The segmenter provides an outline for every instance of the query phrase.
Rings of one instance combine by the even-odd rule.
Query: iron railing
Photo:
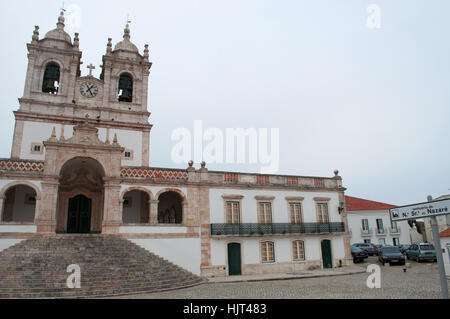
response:
[[[273,235],[296,234],[310,234],[333,233],[341,233],[345,232],[345,227],[344,223],[306,223],[300,224],[278,223],[265,224],[247,223],[240,224],[211,224],[211,236],[226,236],[243,235],[250,236]]]

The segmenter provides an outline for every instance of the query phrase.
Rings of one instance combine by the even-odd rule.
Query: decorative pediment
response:
[[[78,125],[74,126],[73,131],[73,136],[68,139],[64,139],[63,134],[59,140],[56,136],[56,128],[54,128],[50,139],[46,142],[50,142],[62,144],[71,144],[91,146],[105,146],[117,148],[122,148],[118,143],[117,135],[115,133],[114,139],[112,144],[110,143],[109,138],[104,142],[99,139],[98,134],[98,130],[95,126],[91,124],[90,125],[87,119],[85,122]]]

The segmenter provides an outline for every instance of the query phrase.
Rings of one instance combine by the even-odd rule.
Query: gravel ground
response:
[[[376,299],[433,299],[442,297],[438,271],[436,263],[419,263],[411,261],[411,266],[405,274],[403,270],[404,266],[381,266],[381,289],[368,289],[366,283],[369,273],[329,277],[253,282],[221,283],[209,283],[194,287],[175,291],[142,295],[120,297],[130,299],[254,299],[297,299],[301,298],[310,299],[332,299],[336,298],[355,299],[371,298]],[[372,263],[377,263],[377,257],[369,257],[361,266],[366,267]],[[447,283],[450,287],[450,279]]]

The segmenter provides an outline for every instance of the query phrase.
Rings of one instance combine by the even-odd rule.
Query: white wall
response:
[[[197,275],[200,275],[201,254],[200,239],[198,238],[166,238],[162,239],[129,239],[133,242],[156,254],[185,269]]]
[[[292,242],[295,240],[304,240],[305,256],[305,261],[317,260],[321,260],[321,243],[322,237],[312,236],[304,236],[302,237],[280,238],[272,238],[268,237],[262,238],[240,238],[236,240],[228,239],[217,240],[213,239],[211,241],[211,261],[212,265],[218,266],[227,264],[227,247],[228,243],[240,243],[241,245],[242,264],[261,264],[261,253],[260,242],[268,240],[274,242],[275,248],[275,262],[293,262],[292,249]],[[332,243],[332,252],[333,258],[345,258],[345,251],[343,237],[332,237],[330,239]]]
[[[24,126],[20,158],[22,159],[37,160],[45,160],[45,151],[41,154],[31,154],[31,147],[32,143],[42,143],[50,138],[54,127],[56,128],[56,135],[58,139],[61,135],[61,124],[51,123],[37,122],[25,121]],[[125,160],[121,162],[123,166],[142,166],[142,132],[137,131],[117,130],[111,129],[109,138],[112,143],[115,133],[117,133],[118,141],[121,146],[134,152],[133,160]],[[67,140],[73,136],[73,125],[64,125],[64,136]],[[99,139],[102,141],[106,141],[106,128],[99,128]]]
[[[393,245],[393,238],[399,238],[400,244],[410,244],[411,242],[409,231],[409,226],[407,221],[403,221],[397,222],[397,227],[400,228],[400,234],[390,234],[391,223],[390,219],[389,210],[372,210],[368,211],[349,211],[347,215],[349,228],[351,231],[351,244],[364,242],[364,239],[370,239],[373,244],[379,244],[379,238],[385,238],[386,245]],[[372,236],[361,236],[362,223],[363,218],[368,220],[369,228],[372,229]],[[386,228],[386,236],[377,236],[376,233],[377,226],[376,219],[382,219],[384,228]]]
[[[0,251],[2,251],[9,248],[10,247],[15,245],[19,243],[25,239],[0,239]]]
[[[445,238],[441,238],[441,248],[445,250],[445,253],[443,254],[444,264],[446,275],[446,276],[450,278],[450,237],[443,237]]]
[[[304,222],[317,222],[316,217],[316,210],[314,197],[327,197],[332,199],[328,203],[329,218],[331,222],[340,222],[342,221],[338,211],[339,202],[338,193],[332,192],[308,192],[286,191],[279,191],[232,189],[210,189],[210,201],[211,223],[225,223],[225,201],[221,195],[243,195],[241,210],[242,223],[258,223],[257,204],[256,196],[274,196],[272,208],[272,219],[273,223],[290,223],[290,213],[288,207],[288,201],[284,198],[288,196],[304,197],[302,204]]]
[[[126,197],[131,199],[131,207],[123,207],[123,213],[122,215],[124,224],[125,223],[140,223],[141,205],[141,196],[143,196],[143,193],[139,191],[134,191],[127,193]]]

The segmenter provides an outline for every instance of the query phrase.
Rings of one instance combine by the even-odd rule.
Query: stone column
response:
[[[115,179],[106,179],[104,185],[104,211],[102,229],[102,233],[109,234],[115,234],[119,232],[119,228],[122,224],[120,193],[121,186],[120,185],[120,181]]]
[[[57,202],[59,186],[59,181],[57,176],[49,178],[45,178],[41,183],[42,187],[42,198],[36,201],[35,223],[37,227],[37,233],[54,233],[56,230],[56,222]]]
[[[24,128],[24,121],[20,120],[16,120],[15,125],[13,140],[11,154],[11,158],[14,159],[19,159],[21,151],[23,134]]]
[[[0,224],[3,220],[3,212],[4,204],[5,196],[0,196]]]
[[[158,206],[159,200],[149,200],[149,223],[152,225],[157,225],[158,223]]]
[[[146,131],[142,132],[142,159],[141,166],[147,167],[148,165],[149,167],[149,157],[150,137],[150,131]]]

